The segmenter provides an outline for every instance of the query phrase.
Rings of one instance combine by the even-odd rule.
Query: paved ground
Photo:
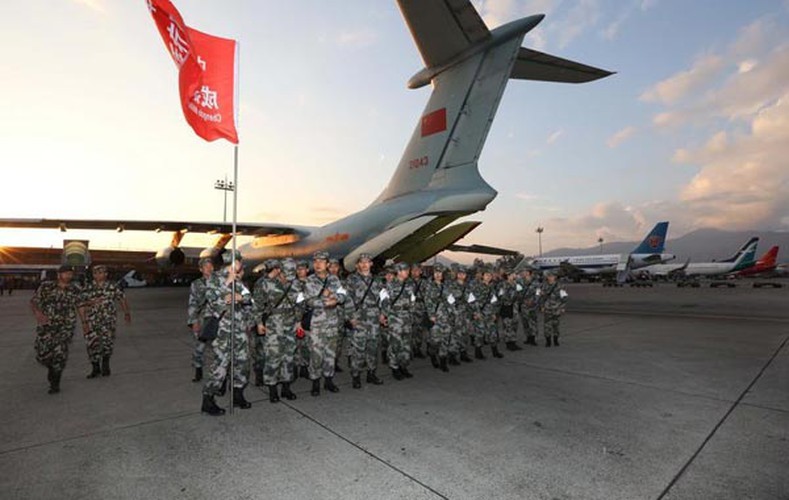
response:
[[[0,412],[0,499],[163,498],[320,498],[715,499],[789,499],[789,289],[680,289],[667,285],[652,289],[610,289],[592,285],[570,285],[571,305],[563,324],[563,342],[560,348],[532,348],[441,373],[418,361],[411,380],[397,382],[387,376],[383,386],[351,390],[347,373],[340,376],[341,393],[312,398],[304,381],[297,383],[298,401],[271,405],[262,392],[247,389],[254,407],[217,419],[199,413],[200,387],[190,382],[190,341],[183,325],[186,289],[133,290],[134,325],[120,329],[112,377],[86,381],[88,366],[83,342],[76,336],[61,395],[46,395],[45,371],[35,363],[32,348],[33,319],[27,307],[30,291],[0,298],[0,389],[4,396]]]

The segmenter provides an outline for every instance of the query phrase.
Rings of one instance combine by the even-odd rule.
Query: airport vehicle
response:
[[[667,262],[676,258],[673,254],[663,253],[669,222],[658,222],[639,245],[629,254],[600,254],[594,255],[537,257],[528,262],[530,266],[541,271],[560,269],[565,275],[580,277],[619,273],[618,282],[622,282],[629,271],[643,268],[652,264]]]
[[[252,241],[239,247],[246,265],[254,266],[269,258],[308,256],[317,250],[325,250],[342,259],[349,271],[361,253],[371,253],[378,265],[389,259],[410,262],[420,262],[446,249],[478,226],[480,221],[465,221],[452,225],[456,220],[482,210],[496,197],[497,193],[479,174],[478,161],[506,85],[512,79],[575,83],[588,82],[609,76],[611,72],[521,47],[525,35],[543,20],[544,14],[529,16],[489,30],[469,0],[426,1],[422,0],[398,0],[399,7],[425,64],[407,83],[411,89],[432,85],[432,93],[390,181],[381,194],[363,210],[321,227],[292,226],[281,224],[244,223],[236,225],[236,234],[253,236]],[[1,219],[0,227],[169,231],[174,233],[171,245],[157,252],[155,259],[161,265],[182,265],[186,257],[180,245],[186,231],[222,234],[214,247],[203,250],[202,256],[216,256],[222,252],[230,239],[232,224],[210,222],[168,221],[33,219]]]
[[[696,263],[688,261],[683,264],[658,264],[645,267],[642,271],[648,273],[653,277],[676,278],[682,278],[703,276],[707,277],[722,276],[749,268],[755,264],[754,258],[759,239],[757,237],[753,237],[735,254],[734,259],[730,258],[723,261],[713,262],[698,262]]]

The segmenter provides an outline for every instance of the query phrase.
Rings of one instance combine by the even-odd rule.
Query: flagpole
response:
[[[235,272],[235,262],[237,247],[236,235],[237,229],[238,173],[238,143],[235,143],[234,149],[233,196],[232,233],[232,267]],[[230,358],[230,379],[234,381],[235,369],[235,337],[237,325],[236,320],[236,281],[234,278],[232,286],[232,294],[231,309],[232,317],[230,349],[231,353]],[[234,108],[236,130],[238,130],[239,99],[238,101],[240,84],[238,76],[239,75],[240,53],[240,45],[237,40],[235,43],[236,50],[236,54],[234,67],[235,71],[234,79],[235,85]],[[231,382],[230,392],[230,402],[229,406],[231,416],[234,412],[234,386]]]

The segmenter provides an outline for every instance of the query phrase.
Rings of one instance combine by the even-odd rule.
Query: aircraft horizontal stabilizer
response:
[[[599,79],[615,73],[529,49],[521,47],[511,73],[510,78],[517,79],[572,83],[583,83]]]
[[[398,261],[413,263],[424,261],[446,249],[454,243],[465,236],[482,223],[478,221],[466,221],[447,228],[435,234],[418,245],[411,248],[397,257]]]
[[[446,250],[457,252],[464,252],[473,253],[502,256],[513,255],[517,255],[519,252],[511,250],[482,245],[475,245],[464,246],[462,245],[450,245]]]

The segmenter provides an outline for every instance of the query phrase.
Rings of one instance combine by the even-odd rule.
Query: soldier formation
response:
[[[372,274],[373,256],[361,253],[354,272],[342,279],[338,261],[321,250],[313,255],[311,274],[307,262],[290,259],[265,261],[265,272],[249,291],[243,281],[241,254],[224,253],[222,270],[211,273],[208,260],[200,262],[203,275],[192,284],[189,301],[188,324],[197,338],[210,317],[219,321],[217,336],[210,343],[213,353],[210,375],[203,388],[202,411],[210,415],[222,415],[226,411],[217,405],[215,396],[224,394],[229,378],[233,386],[233,406],[245,409],[252,405],[243,397],[251,364],[256,386],[267,386],[270,402],[297,399],[290,386],[300,377],[310,380],[312,397],[321,395],[321,388],[334,394],[340,390],[334,380],[342,359],[346,355],[354,390],[362,387],[363,374],[366,384],[383,385],[378,373],[379,354],[396,381],[414,377],[410,369],[413,359],[428,357],[435,368],[448,373],[449,366],[472,362],[470,348],[478,360],[486,359],[485,348],[490,347],[491,356],[501,359],[500,342],[509,350],[518,351],[518,325],[522,321],[528,345],[536,345],[539,312],[544,314],[545,347],[559,346],[559,326],[568,295],[554,275],[547,273],[543,283],[529,269],[518,273],[478,264],[473,270],[454,264],[450,270],[438,262],[424,279],[422,266],[399,263],[385,269],[383,278]],[[195,381],[202,380],[202,346],[196,346],[194,355]],[[229,372],[230,358],[234,359],[232,377]]]

